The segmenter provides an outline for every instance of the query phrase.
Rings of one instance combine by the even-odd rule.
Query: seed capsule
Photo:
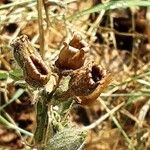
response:
[[[87,48],[86,46],[81,39],[82,38],[78,35],[74,35],[73,39],[71,40],[69,44],[68,45],[65,41],[64,44],[64,45],[60,52],[58,59],[55,64],[56,64],[57,67],[62,70],[67,70],[72,69],[74,70],[79,68],[83,66],[85,59],[85,53],[84,49]]]
[[[84,105],[87,105],[92,103],[99,97],[102,92],[109,84],[112,80],[112,78],[110,74],[106,72],[107,71],[101,68],[102,67],[95,65],[93,65],[89,68],[84,69],[80,69],[73,73],[73,74],[70,80],[69,85],[69,89],[72,94],[73,95],[77,97],[78,102]]]
[[[11,44],[11,45],[14,49],[13,54],[14,52],[14,57],[16,60],[18,64],[23,70],[24,77],[26,82],[30,85],[34,87],[41,87],[45,85],[48,81],[50,77],[50,72],[48,68],[38,52],[37,51],[32,45],[28,39],[29,38],[25,35],[22,35],[14,40]]]

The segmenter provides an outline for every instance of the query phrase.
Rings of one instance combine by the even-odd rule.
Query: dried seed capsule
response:
[[[80,69],[73,73],[72,77],[71,78],[69,84],[69,89],[71,93],[72,94],[77,97],[78,101],[82,104],[90,104],[94,102],[100,95],[102,91],[106,88],[111,81],[112,80],[111,75],[104,70],[99,66],[95,65],[93,65],[89,68],[84,69]]]
[[[68,45],[65,41],[64,44],[64,45],[60,52],[58,59],[56,62],[56,66],[60,69],[65,70],[73,69],[74,70],[79,68],[83,66],[85,58],[85,52],[84,50],[86,46],[81,39],[82,38],[78,35],[74,35],[73,39],[71,40],[69,44]]]
[[[45,85],[48,81],[50,77],[50,72],[48,68],[38,52],[37,51],[32,45],[28,39],[29,38],[25,35],[22,35],[14,40],[11,44],[11,45],[14,49],[13,54],[14,52],[14,57],[16,60],[18,64],[23,70],[24,75],[25,79],[26,82],[30,85],[34,87],[41,87]]]

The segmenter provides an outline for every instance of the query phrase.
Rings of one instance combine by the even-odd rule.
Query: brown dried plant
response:
[[[79,35],[74,35],[72,39],[68,45],[65,41],[63,47],[60,51],[60,53],[54,67],[58,69],[58,75],[62,81],[65,87],[66,82],[64,78],[68,78],[66,77],[62,78],[62,72],[70,69],[69,77],[70,75],[70,79],[68,83],[68,89],[60,94],[59,98],[61,99],[66,92],[70,93],[69,97],[64,100],[67,101],[70,97],[75,97],[75,101],[76,99],[79,104],[89,105],[93,103],[99,96],[104,89],[108,86],[111,81],[110,73],[108,73],[103,69],[99,66],[95,64],[85,66],[84,62],[86,58],[85,55],[85,50],[83,50],[87,48],[82,39]],[[48,82],[52,75],[52,70],[47,66],[38,52],[32,45],[29,41],[26,35],[23,35],[13,40],[12,44],[14,56],[15,59],[23,71],[25,81],[32,87],[40,89],[36,103],[37,119],[37,125],[36,130],[34,136],[35,146],[39,149],[44,148],[47,144],[49,137],[54,137],[53,132],[54,128],[51,121],[51,129],[48,124],[48,104],[53,105],[50,99],[58,100],[53,96],[58,94],[60,81],[58,82],[56,87],[49,93],[45,90],[45,86]],[[46,134],[50,132],[50,136]],[[63,102],[60,99],[59,103]]]

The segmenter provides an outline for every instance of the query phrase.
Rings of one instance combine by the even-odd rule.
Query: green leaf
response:
[[[0,70],[0,80],[6,80],[8,77],[8,72]]]
[[[50,140],[47,146],[46,145],[46,150],[78,150],[80,146],[81,146],[84,141],[86,136],[86,132],[84,132],[78,129],[74,128],[65,128],[61,131],[56,133],[52,139],[50,139]]]
[[[111,1],[107,3],[101,4],[99,4],[93,7],[82,11],[68,18],[68,19],[72,19],[78,17],[88,14],[98,12],[104,10],[105,10],[105,11],[114,9],[119,8],[123,8],[132,7],[139,6],[148,7],[150,6],[150,2],[146,0],[114,0],[116,1]]]
[[[23,73],[22,69],[16,69],[9,72],[10,79],[11,77],[12,79],[17,81],[23,79]]]
[[[73,98],[69,98],[68,100],[61,103],[60,102],[59,109],[59,114],[64,115],[65,115],[68,110],[72,104],[73,100]]]

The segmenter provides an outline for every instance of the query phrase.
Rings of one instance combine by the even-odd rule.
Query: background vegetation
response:
[[[86,136],[80,132],[75,130],[69,129],[62,130],[58,137],[53,137],[49,143],[53,145],[52,149],[59,149],[56,144],[60,145],[64,142],[66,147],[73,150],[76,149],[99,150],[123,150],[127,149],[146,150],[150,150],[150,57],[150,2],[147,0],[68,0],[61,1],[45,0],[0,0],[0,145],[1,149],[32,149],[33,140],[33,136],[35,129],[36,119],[35,108],[34,108],[37,92],[28,86],[24,80],[23,74],[13,57],[13,50],[10,44],[12,40],[23,34],[26,34],[34,47],[38,50],[46,63],[50,68],[54,65],[64,41],[69,42],[73,37],[74,33],[80,34],[82,38],[88,45],[89,49],[86,57],[90,60],[94,60],[96,64],[100,64],[104,68],[112,74],[113,80],[109,86],[103,92],[98,99],[99,102],[87,106],[76,103],[62,104],[51,108],[51,118],[58,128],[70,127],[74,126],[78,129],[82,129],[86,132]],[[56,83],[52,82],[48,87],[51,92],[51,87]],[[86,140],[79,141],[82,136]],[[66,141],[61,140],[65,137]],[[68,135],[66,133],[73,133]]]

